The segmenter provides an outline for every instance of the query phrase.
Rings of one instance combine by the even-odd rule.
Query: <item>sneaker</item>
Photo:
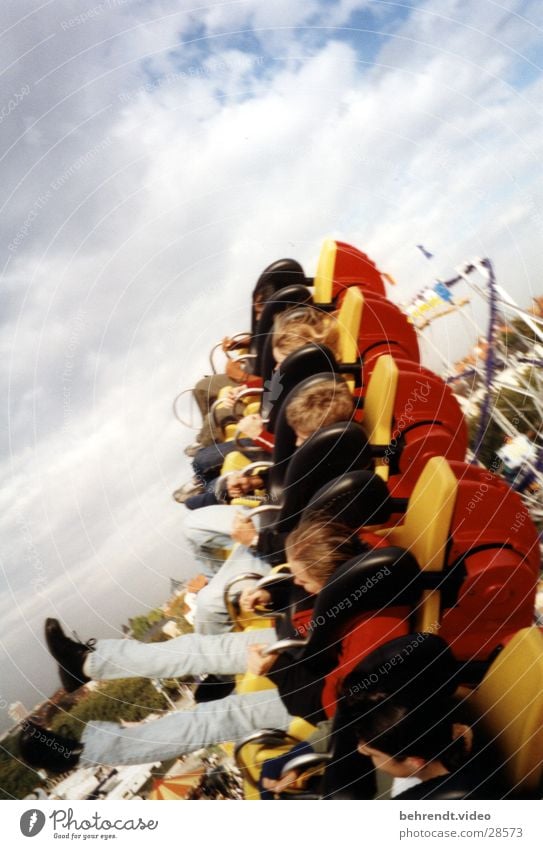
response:
[[[220,676],[209,674],[199,683],[194,692],[194,699],[196,703],[201,703],[218,700],[229,696],[233,691],[235,687],[235,681],[231,678],[224,676]]]
[[[198,479],[193,479],[185,484],[174,492],[172,496],[175,501],[181,504],[185,503],[187,499],[195,495],[203,493],[205,491],[205,487]]]
[[[204,447],[200,442],[194,442],[187,446],[184,450],[185,456],[192,458],[198,453],[200,449]]]
[[[65,737],[48,730],[31,720],[25,720],[22,724],[22,732],[19,738],[19,750],[22,758],[30,767],[41,768],[53,773],[61,774],[75,768],[83,751],[83,745],[73,738]]]
[[[45,625],[45,639],[49,651],[58,664],[59,675],[64,689],[68,692],[74,692],[91,679],[83,673],[83,665],[88,654],[94,650],[95,640],[90,640],[86,643],[69,638],[64,632],[58,620],[53,618],[47,618]]]

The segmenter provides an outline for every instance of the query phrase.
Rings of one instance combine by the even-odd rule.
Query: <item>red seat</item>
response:
[[[365,370],[371,370],[372,364],[380,355],[390,353],[396,360],[409,360],[416,363],[420,363],[420,354],[416,330],[404,314],[396,305],[384,298],[377,298],[370,294],[364,293],[364,303],[358,338],[358,345],[359,355],[364,365]]]
[[[438,633],[446,640],[458,661],[489,661],[519,630],[532,625],[540,561],[538,533],[519,495],[502,480],[485,469],[462,462],[435,457],[427,466],[410,496],[405,516],[397,517],[398,510],[406,511],[405,505],[390,503],[379,491],[374,478],[370,487],[366,472],[348,472],[312,499],[311,509],[319,510],[326,503],[333,503],[336,513],[367,540],[368,529],[376,533],[376,525],[364,527],[364,518],[371,506],[375,518],[381,504],[380,522],[396,511],[394,527],[381,525],[383,542],[409,549],[422,569],[417,583],[420,601],[414,604],[410,630]],[[392,581],[389,606],[379,595],[374,612],[375,617],[385,613],[397,603],[398,593],[405,583],[399,574],[398,581]],[[464,680],[479,676],[485,670],[473,668]]]
[[[519,496],[504,481],[485,469],[465,463],[453,462],[449,464],[459,482],[446,559],[446,571],[456,570],[463,578],[455,604],[444,605],[440,634],[450,645],[458,659],[487,659],[494,650],[505,643],[520,629],[532,625],[536,590],[540,564],[539,540],[537,530]]]
[[[395,497],[407,497],[430,456],[442,456],[451,461],[464,461],[468,445],[468,432],[464,416],[456,397],[441,378],[415,366],[408,371],[400,369],[394,409],[394,418],[391,443],[389,488]]]
[[[384,454],[389,466],[388,486],[392,496],[406,499],[410,494],[430,456],[442,456],[449,460],[464,461],[468,445],[468,433],[463,413],[457,399],[444,381],[429,370],[416,363],[402,360],[394,362],[398,368],[398,374],[388,446],[384,447]],[[356,413],[356,419],[364,425],[364,409]],[[377,361],[370,364],[370,375]]]
[[[385,295],[385,285],[381,274],[372,260],[365,254],[353,246],[343,242],[336,241],[336,255],[333,276],[332,298],[334,299],[343,291],[353,285],[359,286],[365,294],[370,291],[381,295]]]

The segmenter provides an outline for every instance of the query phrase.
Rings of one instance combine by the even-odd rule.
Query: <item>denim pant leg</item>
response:
[[[195,559],[206,576],[211,577],[216,574],[224,562],[224,558],[217,553],[225,549],[230,549],[234,546],[230,533],[235,513],[244,508],[238,508],[227,505],[217,505],[204,507],[191,511],[186,511],[183,522],[184,535]]]
[[[273,643],[277,638],[275,630],[271,628],[259,630],[227,633],[210,636],[187,634],[163,643],[143,643],[136,640],[98,640],[94,651],[88,657],[85,668],[92,680],[102,680],[133,677],[166,678],[209,673],[232,675],[245,672],[247,665],[247,647],[253,643]]]
[[[218,535],[229,537],[232,527],[235,515],[240,512],[247,512],[247,508],[231,505],[220,505],[204,507],[197,511],[184,514],[183,527],[185,537],[196,545],[205,545],[209,537],[213,538]]]
[[[225,741],[238,741],[248,734],[262,728],[271,727],[287,730],[292,719],[282,702],[277,690],[264,690],[200,704],[192,711],[181,711],[169,714],[157,720],[146,722],[130,727],[124,727],[116,723],[98,722],[88,724],[82,736],[84,750],[80,761],[82,765],[107,764],[111,765],[145,763],[161,761],[194,751],[200,748]]]
[[[263,576],[269,574],[271,567],[267,562],[256,557],[245,547],[238,544],[215,576],[197,595],[196,612],[194,622],[194,630],[201,635],[209,635],[218,634],[231,629],[232,623],[228,615],[224,601],[224,594],[227,584],[236,577],[248,572],[253,572]]]
[[[241,512],[249,512],[249,508],[229,505],[215,505],[205,507],[192,511],[187,511],[184,517],[183,524],[184,535],[193,552],[196,559],[202,566],[206,577],[211,577],[216,574],[224,562],[224,558],[220,558],[215,552],[231,548],[235,545],[230,535],[235,515]]]

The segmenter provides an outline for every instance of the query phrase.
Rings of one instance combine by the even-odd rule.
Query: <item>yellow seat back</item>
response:
[[[320,304],[329,304],[332,300],[333,277],[335,266],[337,250],[337,245],[334,239],[326,239],[323,243],[320,254],[314,279],[314,302]]]
[[[340,358],[342,363],[353,363],[358,361],[358,337],[364,302],[363,294],[357,287],[348,288],[337,317],[338,327],[340,335]]]
[[[242,471],[252,461],[246,456],[238,451],[231,451],[225,456],[221,471],[221,475],[234,471]]]
[[[537,627],[533,626],[519,631],[497,657],[481,683],[469,697],[468,702],[481,724],[488,739],[492,741],[504,765],[503,770],[509,786],[519,793],[526,792],[533,793],[539,790],[543,772],[543,635]]]
[[[263,676],[260,676],[248,671],[236,676],[236,695],[241,695],[265,690],[276,689],[275,684],[269,679]]]
[[[455,505],[458,483],[445,457],[432,457],[425,466],[410,496],[403,525],[394,528],[386,537],[394,544],[410,550],[423,571],[442,571],[445,563],[446,549]],[[417,630],[436,633],[439,628],[440,616],[440,592],[435,590],[425,592],[418,613]]]
[[[441,571],[444,565],[445,551],[455,504],[458,483],[445,457],[432,457],[427,463],[415,485],[409,500],[403,524],[392,531],[395,543],[410,550],[422,568],[429,571]]]
[[[364,402],[364,416],[363,425],[370,444],[377,445],[389,445],[392,437],[392,428],[393,414],[399,375],[399,370],[393,358],[389,355],[383,355],[378,360],[374,368],[369,381]],[[375,471],[383,480],[388,481],[389,466],[384,457],[376,461]]]

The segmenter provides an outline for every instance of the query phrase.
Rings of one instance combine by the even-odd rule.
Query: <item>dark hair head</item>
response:
[[[427,761],[439,760],[450,770],[458,767],[466,753],[463,738],[454,739],[454,703],[450,700],[436,697],[421,701],[403,698],[380,691],[365,694],[365,710],[354,721],[355,734],[358,740],[401,761],[409,757],[419,757]]]

